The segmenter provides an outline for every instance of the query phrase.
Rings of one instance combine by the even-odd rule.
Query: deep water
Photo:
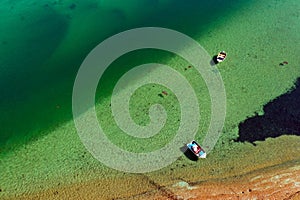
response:
[[[216,18],[228,12],[231,7],[242,2],[228,1],[221,9],[218,5],[221,1],[203,1],[191,0],[183,2],[174,0],[156,1],[131,1],[131,3],[90,0],[86,1],[40,1],[24,0],[22,1],[3,1],[0,5],[0,25],[1,29],[0,36],[0,108],[1,112],[0,121],[1,130],[0,137],[0,145],[5,149],[31,141],[46,133],[50,129],[54,129],[64,122],[72,119],[71,104],[72,86],[81,63],[90,50],[106,38],[121,31],[137,27],[154,26],[169,28],[180,31],[192,37],[201,33]]]

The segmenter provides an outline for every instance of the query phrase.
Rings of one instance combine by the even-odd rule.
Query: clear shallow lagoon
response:
[[[137,27],[152,26],[170,28],[188,35],[198,41],[212,56],[220,50],[226,50],[230,56],[219,68],[224,81],[227,95],[227,113],[225,126],[218,145],[207,160],[195,163],[183,157],[171,166],[145,176],[163,185],[184,177],[188,180],[195,181],[244,173],[251,170],[281,163],[286,161],[299,159],[299,138],[295,136],[286,136],[261,142],[255,147],[249,144],[233,142],[238,136],[238,124],[256,112],[262,113],[263,105],[290,90],[300,74],[298,53],[299,49],[299,6],[296,0],[290,2],[270,0],[262,2],[258,1],[215,1],[209,2],[192,0],[184,3],[170,0],[160,1],[53,1],[5,0],[0,5],[0,97],[1,154],[0,177],[3,177],[0,185],[1,191],[0,195],[7,196],[44,190],[74,183],[103,179],[112,184],[102,193],[106,195],[116,189],[114,179],[142,182],[146,178],[130,174],[124,174],[107,168],[93,158],[85,149],[78,138],[72,119],[71,101],[73,85],[78,68],[90,50],[106,38],[121,31]],[[185,61],[165,52],[155,51],[139,51],[122,57],[113,64],[103,79],[105,87],[97,93],[97,109],[99,116],[99,121],[103,123],[115,143],[132,150],[133,146],[137,143],[126,136],[115,133],[119,130],[114,124],[109,109],[110,96],[113,83],[127,70],[138,64],[151,62],[166,63],[179,71],[204,93],[198,93],[203,117],[200,130],[196,137],[200,141],[208,125],[209,99],[203,80],[194,73],[193,69],[185,70],[188,65]],[[172,135],[172,131],[178,127],[177,119],[179,106],[171,95],[167,98],[161,98],[157,95],[163,88],[158,86],[147,94],[150,88],[140,88],[132,100],[132,111],[138,123],[146,123],[148,103],[162,103],[170,112],[170,120],[164,132],[146,147],[146,151],[157,148],[157,144],[164,145]],[[124,184],[115,195],[124,196],[126,190],[131,194],[138,193],[145,188],[128,188]],[[275,147],[285,148],[287,152],[269,151]],[[281,68],[278,64],[288,60],[288,65]],[[197,176],[192,175],[193,170],[197,170]],[[248,167],[255,161],[256,165]],[[174,107],[167,107],[173,103]]]

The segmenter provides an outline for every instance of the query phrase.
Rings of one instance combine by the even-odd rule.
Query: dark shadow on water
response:
[[[300,78],[298,78],[293,89],[289,92],[278,97],[264,106],[264,115],[261,116],[257,115],[253,117],[249,118],[243,122],[239,123],[239,136],[235,141],[242,142],[249,142],[255,145],[254,141],[263,141],[267,138],[273,138],[278,137],[282,135],[295,135],[300,136]]]
[[[219,62],[217,60],[217,55],[214,55],[212,58],[211,62],[210,60],[210,65],[213,66],[218,64]]]
[[[217,61],[217,57],[219,56],[215,55],[214,55],[211,60],[210,62],[211,66],[216,65],[220,62]]]

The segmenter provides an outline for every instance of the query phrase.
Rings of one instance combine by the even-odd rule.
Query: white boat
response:
[[[227,53],[225,51],[221,51],[221,53],[220,51],[216,58],[216,60],[218,63],[222,62],[226,59]]]
[[[202,147],[201,149],[201,147],[197,142],[193,140],[192,142],[191,140],[191,142],[187,144],[188,149],[190,149],[197,157],[202,158],[206,158],[206,153]]]

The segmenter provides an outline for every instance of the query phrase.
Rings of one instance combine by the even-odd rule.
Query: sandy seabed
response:
[[[130,199],[134,200],[141,199],[145,200],[162,199],[221,199],[271,199],[269,200],[288,199],[295,200],[300,199],[300,162],[293,161],[282,165],[276,166],[251,172],[244,175],[221,179],[200,183],[188,183],[183,181],[172,185],[164,186],[159,186],[150,181],[150,183],[146,178],[135,181],[127,179],[120,179],[113,182],[109,181],[105,183],[102,181],[92,181],[80,184],[77,184],[53,190],[52,189],[28,196],[22,196],[16,199]],[[118,184],[130,184],[136,191],[139,190],[139,194],[130,193],[130,190],[126,191],[119,191],[114,194],[105,193],[105,191],[111,191],[111,187],[117,187]],[[122,192],[124,196],[119,196]]]
[[[11,199],[300,199],[300,163],[295,161],[284,162],[288,159],[299,158],[299,140],[276,143],[267,151],[259,145],[255,148],[249,148],[244,160],[233,161],[235,156],[242,160],[243,155],[234,154],[228,158],[231,167],[235,163],[239,164],[238,168],[243,175],[236,175],[229,169],[225,177],[208,179],[209,166],[204,174],[206,181],[192,182],[204,177],[196,173],[192,179],[181,180],[177,179],[171,183],[157,183],[145,175],[122,178],[104,180],[97,177],[91,181],[83,176],[79,178],[78,182],[72,184],[50,185],[47,189],[35,191],[40,180],[56,180],[56,174],[60,173],[65,178],[73,173],[77,173],[76,169],[82,166],[90,166],[83,161],[91,161],[91,159],[76,160],[83,151],[77,138],[72,125],[67,128],[63,126],[59,131],[41,138],[37,141],[9,154],[3,161],[0,186],[2,195],[9,193]],[[224,48],[230,53],[230,57],[220,69],[225,82],[228,98],[228,120],[233,124],[245,119],[246,115],[251,115],[255,111],[261,109],[263,104],[283,93],[289,87],[288,83],[293,82],[299,75],[297,55],[298,47],[294,41],[298,41],[299,20],[298,5],[297,1],[292,1],[288,4],[283,1],[272,1],[241,8],[238,17],[230,18],[226,21],[226,26],[220,26],[217,19],[205,32],[212,31],[214,37],[201,35],[199,42],[211,52]],[[69,33],[75,32],[73,36],[63,36],[68,41],[73,41],[81,31],[74,32],[73,28],[77,28],[82,26],[74,15],[72,23],[68,27]],[[58,26],[65,25],[56,12],[49,10],[49,16],[56,17],[52,24]],[[56,47],[52,45],[55,41],[50,41],[49,49],[44,56],[50,55]],[[292,156],[286,148],[284,153],[276,152],[287,146],[295,152]],[[290,64],[283,68],[277,65],[284,60],[288,60]],[[68,48],[74,48],[74,44],[66,47],[60,47],[62,52],[68,52]],[[276,59],[270,60],[268,52],[276,53]],[[48,36],[52,34],[51,29],[43,35]],[[271,14],[267,15],[263,12],[255,12],[260,9]],[[9,40],[3,41],[3,45],[9,44]],[[49,167],[49,163],[55,163],[58,165]],[[218,27],[218,32],[213,30],[214,26]],[[48,19],[46,15],[42,15],[42,19]],[[196,170],[203,170],[200,165]],[[160,176],[167,176],[164,171]],[[210,167],[214,170],[217,164]],[[36,17],[27,15],[29,19]],[[222,43],[214,43],[214,41],[222,41]],[[22,179],[23,173],[27,179]],[[44,26],[48,29],[49,23]],[[54,105],[53,110],[58,111]],[[16,194],[22,196],[12,197]],[[30,28],[30,33],[35,32]],[[31,52],[37,52],[34,48]],[[59,44],[59,37],[56,42]],[[79,10],[80,6],[74,10]],[[94,31],[95,36],[98,31]],[[24,41],[24,46],[28,45]],[[230,31],[226,30],[230,27]],[[247,161],[246,165],[243,161]]]

